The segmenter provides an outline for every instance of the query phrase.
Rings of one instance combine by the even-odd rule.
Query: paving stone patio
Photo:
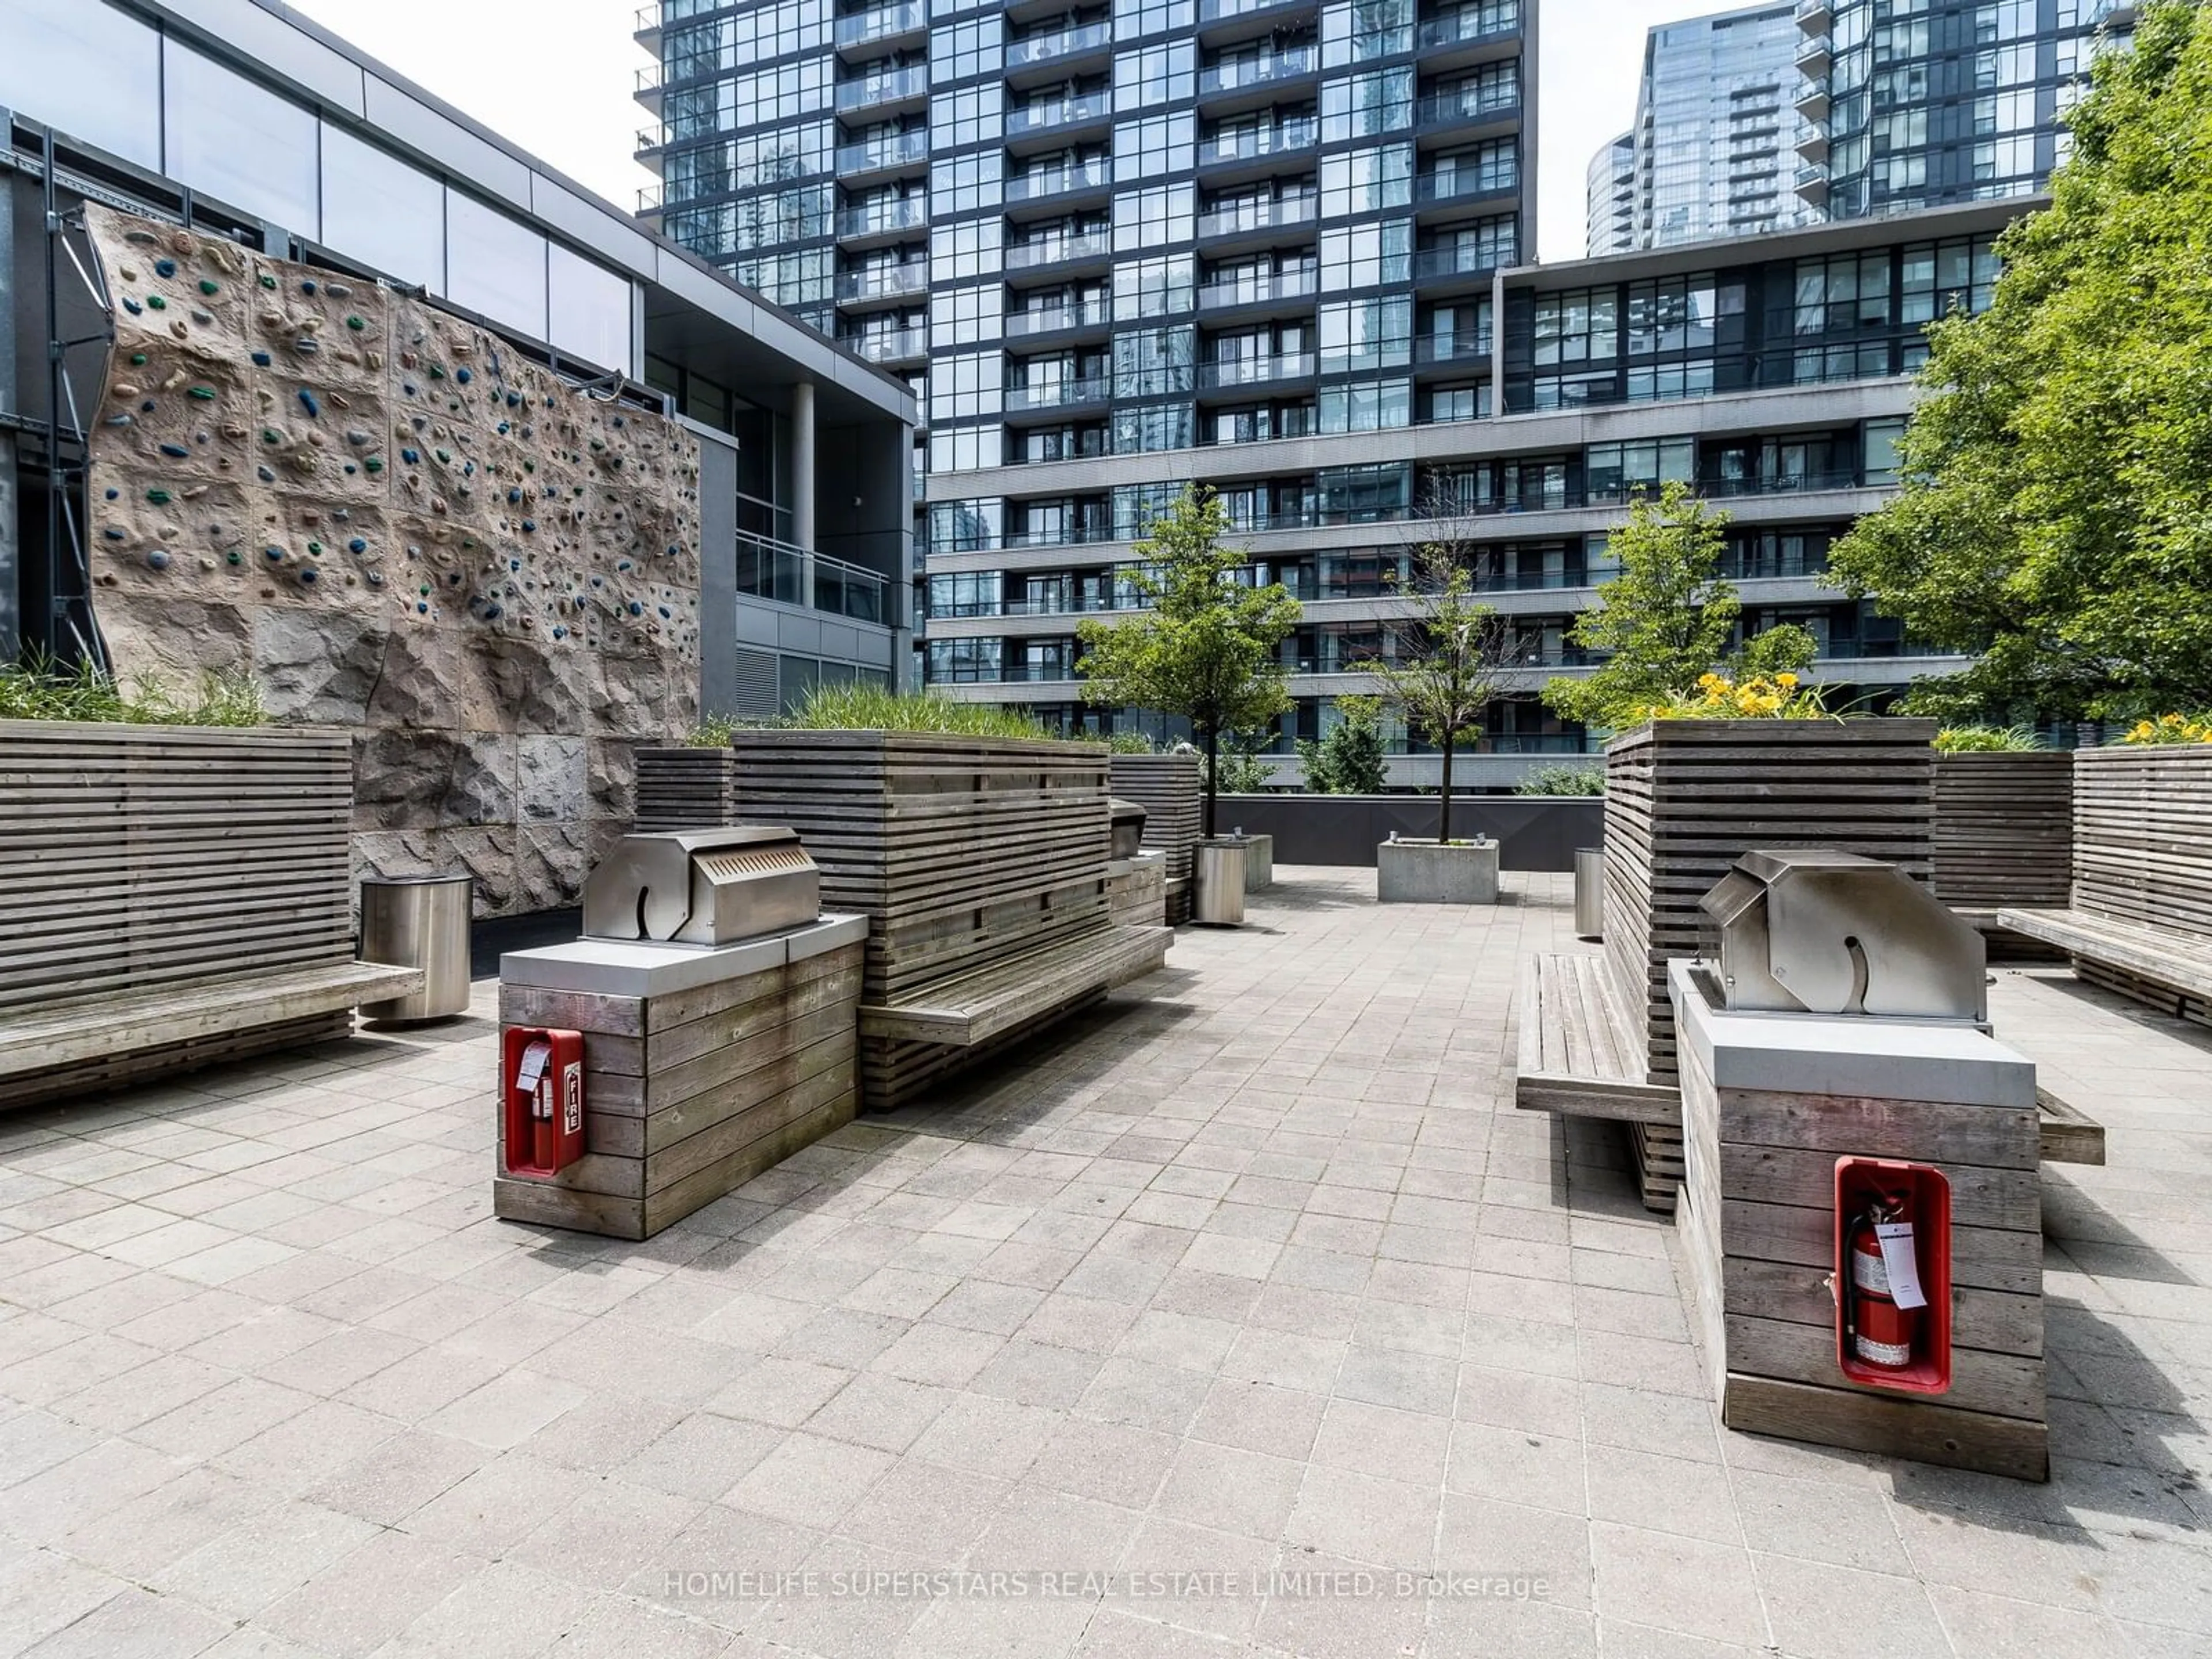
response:
[[[1376,908],[1372,872],[1288,870],[1241,933],[1182,932],[1167,972],[936,1106],[858,1124],[642,1246],[562,1235],[490,1218],[492,996],[479,985],[477,1017],[0,1122],[0,1655],[781,1656],[1452,1656],[1619,1654],[2178,1656],[2212,1652],[2212,1034],[2131,1008],[2051,970],[1999,973],[1998,1029],[2111,1130],[2111,1165],[2045,1173],[2055,1480],[2045,1488],[1723,1434],[1703,1394],[1666,1223],[1635,1203],[1615,1131],[1516,1116],[1510,1106],[1511,997],[1521,958],[1571,939],[1565,879],[1513,875],[1498,908]]]

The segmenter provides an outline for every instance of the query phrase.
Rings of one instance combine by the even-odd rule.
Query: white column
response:
[[[793,440],[792,493],[792,541],[803,550],[802,577],[802,602],[812,607],[815,595],[816,507],[816,453],[815,388],[811,381],[800,380],[793,386],[791,416]]]

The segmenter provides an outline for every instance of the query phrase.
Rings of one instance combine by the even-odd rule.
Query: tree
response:
[[[1642,709],[1682,691],[1723,663],[1733,639],[1741,606],[1733,586],[1719,577],[1729,514],[1710,509],[1684,483],[1668,482],[1656,500],[1639,495],[1608,544],[1620,567],[1620,574],[1599,590],[1599,605],[1583,613],[1566,637],[1585,649],[1609,654],[1607,661],[1584,678],[1554,678],[1543,690],[1544,702],[1564,717],[1601,729],[1632,724]]]
[[[1832,550],[1832,568],[1852,593],[1869,596],[1922,642],[1979,655],[1976,666],[1952,680],[1923,683],[1911,702],[1928,713],[1997,719],[2115,717],[2212,706],[2212,9],[2187,0],[2154,0],[2140,12],[2130,50],[2100,55],[2091,90],[2071,114],[2072,155],[2052,179],[2051,206],[2014,223],[1996,244],[2002,264],[1986,311],[1935,325],[1921,401],[1899,450],[1903,494],[1862,522]]]
[[[1257,588],[1240,580],[1247,556],[1222,541],[1228,526],[1224,507],[1211,489],[1194,484],[1150,525],[1131,578],[1152,609],[1120,622],[1085,621],[1078,629],[1085,650],[1078,665],[1091,703],[1147,708],[1190,719],[1206,757],[1203,832],[1214,836],[1221,734],[1260,729],[1291,705],[1277,647],[1296,628],[1301,607],[1278,582]]]
[[[1334,700],[1340,720],[1321,740],[1302,739],[1297,745],[1309,792],[1325,794],[1374,794],[1382,793],[1387,783],[1382,727],[1382,698],[1369,696],[1346,695]]]
[[[1480,735],[1482,718],[1500,689],[1505,671],[1524,659],[1527,651],[1492,607],[1474,602],[1468,562],[1474,545],[1449,519],[1434,516],[1435,533],[1414,552],[1407,588],[1416,602],[1412,617],[1388,623],[1394,647],[1389,658],[1374,665],[1388,701],[1401,709],[1409,726],[1438,745],[1442,757],[1437,842],[1450,842],[1453,758],[1462,739]]]

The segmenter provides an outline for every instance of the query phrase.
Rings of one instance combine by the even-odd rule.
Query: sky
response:
[[[653,181],[632,158],[636,133],[649,118],[632,98],[636,73],[652,61],[632,39],[635,0],[291,0],[291,6],[619,206],[634,209],[638,188]],[[1693,0],[1540,0],[1538,249],[1544,260],[1574,259],[1583,253],[1584,167],[1596,147],[1631,125],[1645,30],[1652,24],[1721,9]]]

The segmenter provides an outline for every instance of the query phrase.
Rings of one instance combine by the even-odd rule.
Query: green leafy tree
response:
[[[1386,773],[1382,721],[1384,702],[1378,696],[1347,695],[1334,700],[1340,720],[1321,740],[1302,739],[1297,745],[1309,792],[1325,794],[1376,794],[1385,788]]]
[[[1301,607],[1279,583],[1256,587],[1239,580],[1247,556],[1224,543],[1228,515],[1218,496],[1203,486],[1190,486],[1150,526],[1131,578],[1152,609],[1116,623],[1086,620],[1078,629],[1085,651],[1079,663],[1087,699],[1096,704],[1142,707],[1189,719],[1206,760],[1203,831],[1215,834],[1219,749],[1224,732],[1261,729],[1291,704],[1278,647],[1297,626]]]
[[[1585,678],[1555,678],[1544,688],[1543,701],[1556,712],[1594,729],[1632,725],[1646,708],[1683,692],[1703,674],[1723,665],[1741,609],[1734,586],[1718,577],[1729,515],[1710,508],[1685,483],[1669,482],[1657,498],[1638,497],[1608,544],[1620,564],[1620,574],[1599,590],[1599,604],[1583,613],[1567,637],[1584,649],[1608,654],[1608,659]]]
[[[1492,607],[1476,602],[1468,563],[1472,544],[1446,520],[1437,520],[1437,531],[1413,556],[1407,587],[1415,602],[1411,617],[1389,624],[1394,646],[1389,658],[1373,665],[1387,701],[1401,710],[1409,726],[1438,746],[1441,760],[1437,839],[1441,844],[1451,841],[1452,773],[1456,749],[1481,734],[1481,722],[1510,667],[1526,656],[1526,648]]]
[[[2051,206],[2014,224],[1997,244],[2003,265],[1987,311],[1934,326],[1922,400],[1899,448],[1904,492],[1836,544],[1831,565],[1850,592],[1870,596],[1921,641],[1980,655],[1964,676],[1923,684],[1911,701],[1919,710],[1952,718],[2118,718],[2212,702],[2212,9],[2187,0],[2154,0],[2140,12],[2130,50],[2098,58],[2091,91],[2072,113],[2073,152],[2052,181]]]
[[[1218,763],[1219,786],[1222,792],[1233,794],[1257,793],[1265,790],[1273,779],[1274,769],[1262,757],[1267,734],[1233,732],[1224,732]]]

